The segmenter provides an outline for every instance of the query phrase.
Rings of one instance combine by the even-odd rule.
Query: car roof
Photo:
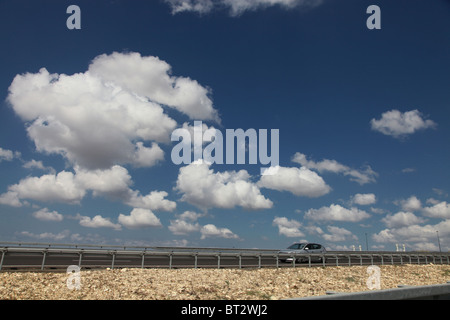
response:
[[[312,242],[295,242],[290,245],[291,246],[297,244],[307,244],[305,245],[310,244],[319,245],[323,247],[323,245],[318,243]]]
[[[291,244],[315,244],[317,243],[307,242],[295,242],[293,243]]]

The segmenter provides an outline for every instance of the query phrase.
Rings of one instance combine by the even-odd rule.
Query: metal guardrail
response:
[[[315,296],[311,297],[288,299],[291,300],[450,300],[450,281],[445,284],[418,286],[400,286],[397,288],[381,290],[368,291],[349,293],[341,293],[331,292],[324,296]]]
[[[186,252],[199,251],[228,252],[276,252],[280,251],[277,249],[268,249],[246,248],[230,248],[208,247],[180,247],[158,246],[144,246],[122,245],[101,244],[97,245],[89,244],[78,244],[56,243],[34,242],[0,242],[0,247],[26,247],[30,248],[34,247],[43,248],[65,248],[86,249],[93,248],[100,249],[123,250],[152,250],[175,251],[181,252],[188,251]]]
[[[111,267],[137,267],[146,268],[153,267],[184,268],[212,267],[223,268],[232,267],[236,268],[249,267],[258,268],[265,267],[328,266],[336,266],[402,264],[450,264],[450,253],[430,252],[335,252],[329,252],[325,254],[307,254],[307,255],[280,253],[276,250],[270,249],[201,248],[151,247],[100,245],[47,244],[43,243],[19,243],[9,242],[0,244],[1,259],[0,264],[0,270],[7,267],[11,269],[32,268],[66,268],[70,265],[76,264],[81,267]],[[290,259],[288,263],[283,263],[279,260]],[[21,262],[28,259],[28,264]],[[299,260],[304,260],[301,264]],[[95,263],[93,258],[97,259]]]

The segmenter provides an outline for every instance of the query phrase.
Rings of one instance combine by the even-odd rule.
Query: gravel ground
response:
[[[79,290],[67,288],[67,280],[71,275],[65,273],[49,272],[0,272],[0,299],[53,300],[79,299],[88,300],[101,300],[105,299],[124,300],[128,299],[167,300],[183,299],[208,300],[226,299],[241,300],[251,299],[256,300],[279,299],[323,295],[328,291],[353,292],[368,290],[367,280],[370,276],[365,266],[343,267],[286,268],[278,269],[267,268],[259,269],[136,269],[94,270],[82,270],[79,274],[81,282]],[[381,289],[394,288],[401,284],[408,285],[425,285],[445,283],[450,280],[450,265],[403,265],[401,266],[380,266],[381,276]]]

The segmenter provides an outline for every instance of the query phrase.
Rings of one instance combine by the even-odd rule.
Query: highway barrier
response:
[[[397,288],[389,289],[358,292],[349,293],[329,292],[323,296],[316,296],[301,298],[295,298],[289,300],[450,300],[450,281],[445,284],[418,286],[400,286]]]
[[[281,253],[277,250],[269,249],[204,248],[160,247],[149,247],[102,245],[56,244],[5,242],[0,244],[0,270],[18,270],[30,268],[43,270],[48,269],[64,269],[71,265],[77,265],[84,268],[180,268],[232,268],[292,267],[335,266],[406,264],[450,264],[450,254],[439,252],[425,252],[341,251],[334,251],[323,254],[293,254]]]

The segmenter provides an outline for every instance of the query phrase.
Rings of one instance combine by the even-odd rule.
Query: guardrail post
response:
[[[173,260],[172,256],[173,258],[173,253],[170,253],[169,256],[169,269],[172,269],[172,258]]]
[[[348,258],[348,266],[351,266],[351,255],[349,255]]]
[[[83,252],[81,250],[79,253],[79,261],[78,265],[81,269],[81,264]]]
[[[309,254],[308,259],[308,264],[310,268],[311,266],[311,257]]]
[[[142,257],[141,264],[141,269],[145,268],[144,267],[145,255],[145,251],[141,253]]]
[[[217,255],[218,261],[218,269],[220,269],[220,254]]]
[[[261,255],[258,255],[258,268],[261,268]]]
[[[114,269],[115,257],[115,252],[113,252],[112,255],[112,262],[111,269]]]
[[[335,256],[336,260],[336,266],[339,266],[338,260],[339,260],[337,255]]]
[[[197,269],[198,259],[198,255],[197,251],[194,255],[194,268]]]
[[[2,265],[3,265],[4,258],[6,251],[4,250],[2,250],[2,255],[0,263],[0,271],[2,269]]]
[[[46,257],[47,251],[45,251],[47,250],[43,251],[43,258],[41,266],[41,270],[45,269],[44,268]]]
[[[241,254],[238,255],[239,265],[239,269],[243,268],[242,267],[242,258]]]

